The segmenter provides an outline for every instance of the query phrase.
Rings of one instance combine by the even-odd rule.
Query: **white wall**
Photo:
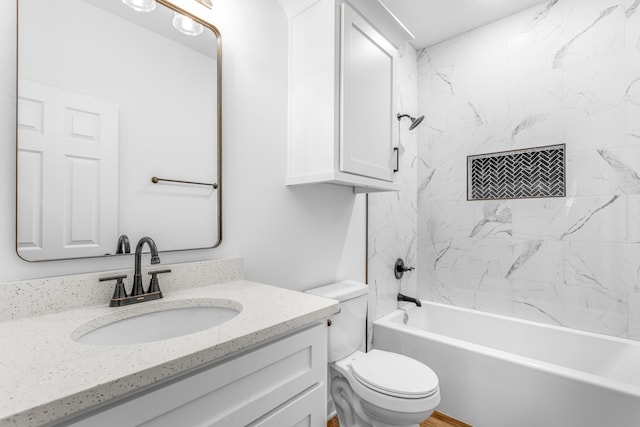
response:
[[[419,290],[422,297],[450,304],[625,337],[640,338],[640,226],[640,70],[640,11],[637,0],[562,0],[548,2],[426,49],[419,54],[419,108],[428,118],[419,133]],[[566,142],[567,198],[478,201],[466,201],[466,155],[477,154],[547,145]]]
[[[162,254],[163,263],[219,258],[237,255],[244,256],[246,278],[296,289],[302,289],[344,278],[364,280],[365,257],[364,196],[353,196],[351,188],[324,185],[292,188],[284,186],[286,163],[287,79],[287,25],[284,13],[276,0],[219,0],[212,11],[192,1],[183,0],[175,2],[188,10],[206,17],[221,30],[223,51],[223,244],[217,249]],[[0,50],[4,59],[0,64],[0,180],[0,281],[97,271],[130,266],[134,262],[131,257],[115,259],[93,259],[36,263],[28,263],[18,258],[15,252],[15,7],[14,2],[1,2],[0,7]]]

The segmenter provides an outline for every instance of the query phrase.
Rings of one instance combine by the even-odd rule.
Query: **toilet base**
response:
[[[434,410],[417,413],[400,413],[383,409],[364,401],[356,396],[346,379],[339,376],[333,376],[331,379],[331,392],[337,411],[340,427],[419,427],[419,423],[427,419],[433,412]]]
[[[393,412],[387,410],[383,410],[364,401],[360,401],[360,404],[365,413],[373,420],[372,427],[419,427],[419,423],[429,418],[434,411],[423,412],[412,414]]]

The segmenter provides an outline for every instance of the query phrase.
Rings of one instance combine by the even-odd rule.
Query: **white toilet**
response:
[[[312,294],[340,301],[340,312],[330,318],[331,323],[328,335],[328,354],[330,382],[329,387],[330,395],[336,407],[341,427],[387,427],[416,426],[430,416],[440,402],[440,396],[437,376],[429,367],[409,357],[376,349],[364,354],[368,289],[367,285],[353,281],[342,281],[306,291]]]

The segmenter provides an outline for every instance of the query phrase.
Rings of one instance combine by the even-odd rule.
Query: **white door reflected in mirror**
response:
[[[110,251],[113,243],[99,237],[117,235],[118,201],[117,185],[118,177],[118,105],[112,102],[82,95],[21,79],[18,103],[18,138],[20,142],[18,152],[19,171],[18,184],[20,220],[18,224],[18,250],[33,261],[54,258],[73,258],[86,255],[100,256]]]

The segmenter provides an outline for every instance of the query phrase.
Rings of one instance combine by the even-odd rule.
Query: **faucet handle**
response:
[[[410,267],[406,266],[403,260],[404,259],[398,258],[395,263],[394,266],[394,274],[396,278],[398,280],[402,278],[405,272],[412,271],[416,268],[414,267]]]
[[[159,274],[169,273],[172,271],[169,269],[164,269],[160,270],[150,271],[148,273],[151,277],[150,283],[148,288],[147,293],[156,293],[156,292],[161,294],[159,283],[157,276]]]
[[[99,282],[116,280],[116,282],[113,295],[110,302],[110,307],[119,306],[120,304],[120,300],[127,297],[127,295],[124,284],[123,279],[127,278],[127,275],[118,275],[114,276],[99,278]]]

